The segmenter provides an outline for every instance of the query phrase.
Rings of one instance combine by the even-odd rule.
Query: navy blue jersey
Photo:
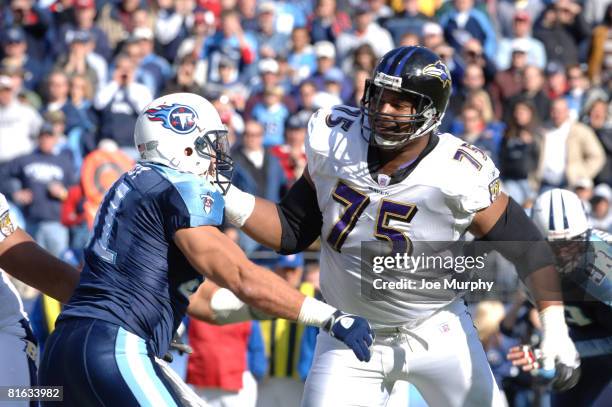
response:
[[[561,280],[563,286],[566,321],[570,329],[570,335],[576,343],[582,357],[596,355],[602,353],[612,354],[612,348],[605,350],[600,346],[592,350],[579,348],[579,342],[585,341],[585,346],[590,341],[597,339],[612,338],[612,247],[610,243],[610,236],[604,232],[596,230],[590,230],[588,240],[588,245],[578,267],[572,272]],[[601,342],[592,342],[596,344]]]
[[[222,220],[224,205],[223,196],[206,181],[192,174],[182,173],[160,165],[143,164],[124,174],[107,193],[99,209],[92,236],[85,249],[85,264],[79,285],[71,299],[60,316],[59,321],[76,317],[96,318],[116,324],[146,340],[152,352],[160,357],[167,352],[173,332],[178,326],[186,311],[188,296],[194,292],[202,281],[202,277],[188,262],[172,239],[178,229],[207,225],[219,225]]]

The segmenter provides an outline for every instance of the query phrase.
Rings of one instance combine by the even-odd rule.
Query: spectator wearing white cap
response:
[[[403,0],[402,3],[403,7],[403,11],[390,18],[383,23],[383,27],[389,31],[396,45],[398,45],[403,35],[409,33],[420,35],[423,31],[424,25],[430,20],[427,16],[419,11],[419,0]]]
[[[137,67],[136,72],[136,80],[148,87],[151,94],[155,97],[158,95],[165,83],[172,76],[172,70],[167,60],[154,53],[154,36],[153,32],[150,28],[140,27],[135,29],[127,40],[126,51],[130,56]]]
[[[603,230],[612,233],[612,190],[610,186],[606,184],[598,184],[593,190],[593,197],[591,201],[592,209],[589,218],[592,228]]]
[[[280,70],[278,62],[275,60],[270,58],[259,61],[258,66],[260,83],[253,86],[251,94],[246,103],[244,110],[245,121],[251,119],[253,110],[256,105],[263,102],[265,88],[269,89],[281,85]],[[282,103],[288,110],[291,113],[295,112],[297,108],[295,100],[285,92],[285,93],[282,97]]]
[[[502,71],[498,71],[495,76],[490,88],[491,94],[495,109],[496,116],[499,120],[503,118],[504,110],[509,110],[504,108],[510,99],[521,92],[522,88],[524,71],[528,65],[528,60],[529,42],[525,39],[512,39],[511,50],[511,62],[509,67]]]
[[[593,197],[593,192],[594,184],[592,179],[584,177],[577,180],[571,187],[579,198],[580,199],[585,211],[585,213],[590,214],[591,212],[591,200]]]
[[[333,43],[326,41],[321,41],[314,44],[314,49],[317,60],[317,69],[308,80],[316,85],[318,91],[324,91],[326,82],[324,77],[328,71],[335,68],[336,56],[336,50]],[[340,99],[345,100],[349,99],[352,93],[352,84],[348,78],[345,78],[342,85]]]
[[[30,153],[33,149],[35,144],[34,141],[37,135],[42,122],[40,115],[31,107],[22,103],[17,100],[13,82],[10,77],[4,75],[0,77],[0,166],[1,166],[21,155]]]
[[[527,64],[534,65],[542,69],[545,68],[547,61],[546,51],[542,42],[531,35],[532,29],[532,21],[530,15],[527,11],[521,10],[514,13],[512,28],[512,36],[502,38],[498,45],[498,48],[495,60],[498,70],[504,70],[510,67],[512,55],[515,48],[515,40],[519,39],[523,41],[525,45],[524,47],[527,54]]]
[[[441,45],[445,44],[444,35],[442,27],[438,23],[432,22],[427,22],[422,26],[421,37],[422,45],[430,49],[434,49]]]
[[[394,46],[393,40],[389,32],[373,20],[373,14],[368,3],[361,3],[354,9],[353,28],[344,32],[338,36],[336,43],[337,49],[340,59],[344,59],[354,49],[360,45],[366,43],[371,45],[379,57],[391,50]]]

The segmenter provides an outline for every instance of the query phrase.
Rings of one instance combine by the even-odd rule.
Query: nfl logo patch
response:
[[[388,186],[390,184],[391,178],[391,177],[385,174],[378,174],[378,176],[377,178],[379,186],[384,187]]]
[[[214,204],[214,199],[210,194],[203,195],[201,196],[204,210],[207,215],[211,212],[213,204]]]

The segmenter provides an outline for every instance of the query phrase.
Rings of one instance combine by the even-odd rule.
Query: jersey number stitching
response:
[[[327,241],[336,251],[341,252],[341,249],[348,236],[355,226],[359,218],[371,201],[368,196],[340,181],[339,180],[332,194],[332,198],[337,202],[344,206],[344,210],[328,235]],[[373,236],[379,240],[386,240],[394,244],[394,250],[398,251],[412,253],[412,244],[409,238],[402,232],[396,228],[389,226],[390,220],[395,220],[407,223],[410,223],[418,210],[415,204],[407,204],[394,201],[387,199],[383,199],[379,206],[376,223],[376,229]]]
[[[480,149],[472,145],[467,143],[463,143],[457,150],[453,158],[458,161],[463,161],[464,158],[478,170],[482,168],[483,164],[479,161],[475,155],[477,154],[482,157],[483,161],[487,161],[487,155]]]
[[[117,187],[112,198],[109,203],[104,221],[104,225],[102,230],[101,237],[94,242],[93,251],[103,260],[114,265],[116,261],[116,252],[108,248],[111,232],[115,224],[115,217],[121,203],[131,188],[126,183],[120,183]]]

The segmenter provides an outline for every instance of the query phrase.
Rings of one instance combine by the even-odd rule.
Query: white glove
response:
[[[539,313],[540,318],[542,325],[542,330],[543,336],[540,348],[542,352],[542,369],[554,371],[555,365],[559,363],[571,368],[575,368],[579,366],[579,356],[574,344],[570,338],[564,315],[564,309],[562,305],[554,305],[548,307]]]
[[[14,232],[15,228],[11,220],[10,215],[8,203],[4,195],[0,193],[0,242],[4,241],[3,240]]]

